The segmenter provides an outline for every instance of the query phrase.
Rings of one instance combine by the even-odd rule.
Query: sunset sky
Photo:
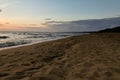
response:
[[[107,18],[113,17],[120,16],[120,0],[0,0],[0,10],[1,8],[0,15],[0,31],[4,31],[3,30],[7,31],[11,30],[10,31],[30,30],[32,31],[35,27],[39,32],[39,30],[42,31],[42,29],[48,30],[49,32],[50,28],[46,22],[55,21],[57,22],[54,24],[59,24],[59,22],[73,21],[78,20],[92,19]]]

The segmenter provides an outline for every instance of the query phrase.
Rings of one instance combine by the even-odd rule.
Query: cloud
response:
[[[29,31],[35,31],[48,32],[52,30],[50,28],[42,27],[18,27],[22,29],[22,30]]]
[[[0,27],[7,27],[11,24],[8,22],[4,23],[0,23]]]
[[[107,28],[111,28],[113,27],[120,26],[120,17],[115,17],[117,18],[112,18],[98,19],[81,20],[71,21],[47,21],[43,24],[47,27],[31,27],[33,26],[29,27],[24,27],[24,30],[37,31],[53,32],[75,32],[90,31],[95,31]]]
[[[95,31],[103,29],[108,28],[119,26],[120,26],[120,17],[116,17],[114,18],[110,18],[100,19],[96,19],[82,20],[71,21],[63,22],[59,21],[61,22],[57,21],[48,22],[47,27],[51,27],[52,30],[51,31],[69,32],[74,31],[74,32],[85,31]],[[51,24],[52,22],[52,26]],[[54,23],[56,24],[53,24]]]
[[[5,24],[0,24],[0,27],[4,25]]]
[[[4,24],[8,24],[7,25],[11,23],[7,22]]]
[[[37,24],[27,24],[30,26],[37,26]]]
[[[44,20],[53,20],[51,18],[47,18]]]
[[[41,24],[44,25],[52,25],[59,24],[63,24],[65,22],[61,21],[47,21]]]
[[[24,28],[26,28],[29,29],[27,28],[32,29],[39,29],[44,27],[21,27]]]
[[[3,3],[5,4],[0,4],[0,9],[3,9],[9,7],[10,3]]]

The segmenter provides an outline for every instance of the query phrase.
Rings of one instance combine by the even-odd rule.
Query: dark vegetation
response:
[[[97,31],[100,33],[105,33],[103,32],[112,33],[120,33],[120,26],[119,27],[111,28],[110,28],[103,30]]]

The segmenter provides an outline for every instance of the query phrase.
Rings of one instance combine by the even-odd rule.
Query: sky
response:
[[[42,31],[42,29],[46,29],[45,31],[50,30],[50,28],[48,24],[45,23],[47,22],[53,21],[58,22],[54,24],[60,24],[60,22],[64,22],[71,21],[79,20],[94,19],[109,18],[113,17],[120,16],[120,8],[119,3],[120,5],[120,0],[0,0],[0,31],[8,30],[12,31],[27,30],[33,30],[33,28],[37,28],[38,31]]]

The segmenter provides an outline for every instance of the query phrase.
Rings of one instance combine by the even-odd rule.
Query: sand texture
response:
[[[57,40],[53,41],[45,42],[37,44],[10,49],[0,51],[0,80],[120,80],[120,33],[94,33],[90,34],[87,34],[79,36],[76,36],[64,39]]]

